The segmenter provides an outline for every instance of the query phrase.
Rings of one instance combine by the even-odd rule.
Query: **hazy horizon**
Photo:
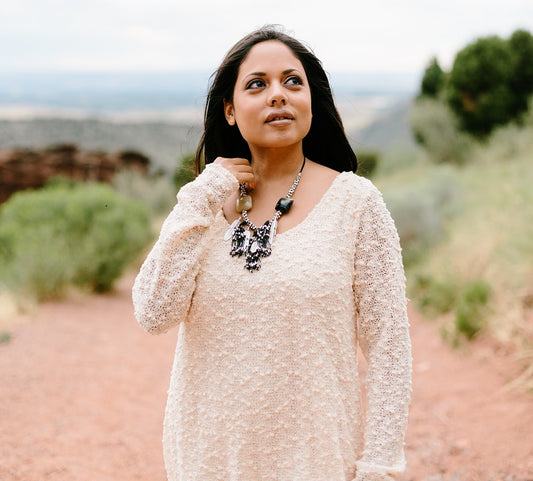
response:
[[[361,3],[345,0],[331,0],[327,5],[312,0],[304,5],[273,0],[266,5],[245,3],[241,0],[218,1],[202,0],[186,3],[173,0],[108,0],[95,2],[47,0],[18,0],[1,6],[3,25],[0,34],[0,117],[47,111],[74,116],[115,112],[170,114],[189,115],[187,109],[200,110],[204,104],[209,78],[230,47],[244,35],[265,24],[282,24],[285,31],[305,43],[319,58],[330,77],[335,98],[340,103],[381,102],[380,97],[406,97],[416,95],[423,71],[434,56],[445,70],[449,70],[458,51],[477,38],[490,35],[508,36],[518,28],[530,29],[533,24],[533,3],[529,0],[449,0],[445,3],[425,0],[402,2],[389,0]]]
[[[169,118],[189,121],[199,118],[204,104],[211,72],[207,70],[191,69],[187,70],[117,72],[54,72],[8,73],[0,76],[0,118],[23,118],[39,116],[80,117],[94,115],[119,114],[124,118]],[[330,72],[329,76],[335,98],[340,107],[345,102],[375,107],[413,96],[418,88],[420,72]]]

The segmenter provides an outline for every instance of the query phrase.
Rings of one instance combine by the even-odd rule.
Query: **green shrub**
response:
[[[376,176],[382,177],[391,176],[396,173],[402,172],[407,170],[417,163],[419,157],[417,146],[395,145],[381,154],[377,168]]]
[[[486,137],[496,127],[518,119],[528,109],[528,98],[533,92],[533,36],[525,30],[516,30],[508,40],[495,36],[480,38],[463,48],[456,56],[447,84],[447,99],[450,106],[460,120],[461,129],[480,137]]]
[[[166,215],[172,208],[176,202],[176,189],[168,176],[152,174],[150,175],[141,173],[136,169],[122,169],[114,175],[112,184],[115,190],[120,194],[130,198],[138,200],[148,207],[154,216]]]
[[[445,278],[436,278],[427,274],[417,274],[411,284],[412,296],[421,312],[424,316],[429,317],[453,313],[453,325],[443,326],[442,333],[445,339],[457,346],[462,338],[469,340],[473,339],[486,325],[487,308],[492,291],[490,286],[486,281],[477,279],[469,281],[465,284],[459,280],[451,277]]]
[[[413,103],[410,114],[410,122],[414,137],[427,153],[430,160],[435,163],[448,163],[460,165],[466,161],[469,151],[469,142],[467,137],[458,130],[457,121],[450,109],[442,102],[438,100],[429,98],[422,98]]]
[[[374,174],[378,165],[379,161],[379,153],[376,151],[364,151],[360,152],[357,152],[357,156],[358,166],[357,173],[362,176],[369,178]]]
[[[444,280],[436,279],[428,275],[424,275],[418,274],[413,282],[414,297],[418,306],[422,313],[429,316],[445,314],[454,310],[460,289],[456,282],[448,279]]]
[[[428,97],[437,98],[442,91],[446,80],[446,75],[441,68],[436,58],[432,58],[425,70],[421,83],[420,93],[419,97]]]
[[[173,181],[175,186],[178,190],[184,185],[190,182],[195,179],[196,175],[195,158],[195,154],[187,154],[181,158],[179,164],[174,173],[173,177]]]
[[[384,195],[387,205],[396,225],[403,250],[403,257],[406,265],[410,265],[418,261],[428,249],[442,238],[445,232],[445,222],[458,208],[462,203],[462,190],[459,184],[448,171],[441,169],[431,176],[426,182],[408,185],[403,187],[384,191]]]
[[[518,117],[524,112],[528,111],[529,98],[533,93],[533,35],[527,31],[523,30],[516,30],[511,36],[508,41],[510,48],[513,61],[512,66],[512,74],[510,78],[510,83],[514,98],[513,101],[512,112]]]
[[[455,309],[455,319],[454,324],[456,337],[463,335],[469,340],[479,333],[486,323],[486,312],[487,306],[491,293],[491,288],[489,284],[482,280],[475,280],[469,282],[462,290]]]
[[[118,195],[109,186],[101,184],[84,184],[72,185],[62,182],[56,183],[38,191],[19,192],[10,198],[0,209],[0,282],[10,289],[33,296],[40,300],[59,296],[68,285],[74,285],[100,292],[109,290],[130,262],[134,260],[151,239],[149,214],[146,208],[139,203]]]
[[[490,133],[494,126],[505,123],[512,119],[512,106],[513,96],[509,80],[512,75],[512,55],[508,43],[496,35],[478,39],[465,47],[456,55],[449,79],[447,90],[448,103],[459,119],[461,128],[470,133],[480,136],[484,136]]]
[[[528,109],[528,101],[533,93],[533,35],[525,30],[517,30],[506,40],[495,35],[479,38],[462,48],[456,55],[451,71],[447,73],[443,72],[436,58],[432,60],[425,70],[421,83],[418,99],[440,99],[447,104],[456,116],[460,130],[484,140],[496,128],[512,121],[521,122]],[[418,137],[417,125],[414,134]]]
[[[415,186],[387,193],[385,197],[387,205],[395,222],[403,250],[403,258],[406,265],[411,264],[417,260],[429,246],[437,240],[442,232],[442,218],[435,205],[432,198],[421,193],[420,189]]]
[[[489,162],[500,163],[503,161],[511,161],[525,153],[530,156],[533,151],[533,96],[530,102],[530,109],[522,119],[523,125],[516,123],[510,123],[501,127],[495,128],[488,139],[482,144],[477,145],[473,153],[475,157]]]

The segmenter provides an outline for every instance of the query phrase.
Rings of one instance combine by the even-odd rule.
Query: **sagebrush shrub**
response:
[[[458,283],[452,279],[437,279],[429,275],[420,274],[415,277],[413,281],[413,287],[415,299],[420,310],[425,314],[429,316],[444,314],[453,310],[456,304],[460,289]]]
[[[411,127],[416,140],[424,149],[432,162],[437,163],[463,164],[467,160],[470,147],[468,139],[465,135],[458,130],[457,121],[449,108],[442,102],[436,99],[423,98],[414,102],[411,109],[410,116]]]
[[[384,191],[384,196],[388,207],[395,222],[403,250],[403,257],[406,265],[416,262],[428,249],[432,245],[442,239],[445,231],[445,221],[462,205],[462,190],[459,184],[449,172],[441,170],[422,183],[413,184],[391,190]]]
[[[386,193],[386,203],[395,222],[403,250],[403,258],[406,265],[416,261],[425,250],[438,239],[442,231],[442,215],[437,209],[434,200],[430,197],[421,194],[420,190],[415,187],[413,188],[406,188],[392,192]]]
[[[176,202],[176,195],[177,191],[169,178],[164,175],[151,175],[145,174],[133,169],[123,169],[114,175],[112,183],[115,190],[120,194],[140,201],[149,208],[154,216],[167,215]]]
[[[67,285],[73,285],[99,292],[109,290],[117,279],[146,246],[151,239],[150,218],[147,208],[138,202],[121,196],[104,184],[75,184],[57,183],[37,191],[26,191],[15,194],[0,208],[0,282],[10,289],[29,294],[40,300],[60,295]]]

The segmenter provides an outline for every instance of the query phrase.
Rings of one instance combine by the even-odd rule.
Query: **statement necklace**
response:
[[[286,196],[279,199],[275,207],[276,212],[272,218],[268,220],[261,226],[257,226],[250,221],[248,217],[248,212],[252,207],[252,199],[250,195],[247,191],[244,183],[240,183],[240,195],[236,203],[236,210],[240,213],[240,217],[233,222],[225,233],[224,240],[231,240],[231,245],[230,256],[237,257],[245,256],[245,263],[244,268],[251,272],[259,270],[261,266],[261,258],[269,256],[272,251],[272,244],[275,237],[279,218],[290,210],[294,201],[292,197],[300,180],[306,159],[304,158],[303,163]]]

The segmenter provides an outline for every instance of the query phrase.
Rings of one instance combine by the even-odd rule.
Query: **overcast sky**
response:
[[[283,24],[288,31],[311,46],[327,70],[365,72],[404,72],[421,71],[434,54],[445,68],[449,67],[455,53],[467,43],[480,36],[495,34],[506,37],[519,27],[533,32],[533,0],[320,0],[270,0],[264,1],[240,0],[4,0],[0,4],[0,72],[56,70],[92,71],[139,70],[214,69],[234,42],[255,28],[267,23]]]

